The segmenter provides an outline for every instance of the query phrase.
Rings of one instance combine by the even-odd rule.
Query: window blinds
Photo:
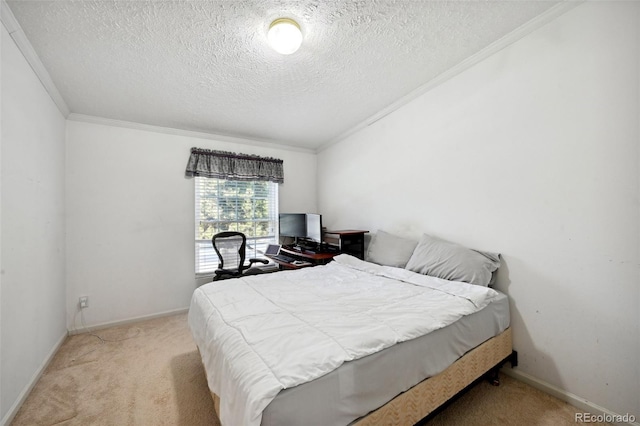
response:
[[[257,257],[262,257],[267,245],[276,243],[276,238],[278,214],[278,184],[270,181],[243,181],[201,177],[195,177],[195,266],[196,274],[212,274],[218,267],[218,258],[212,246],[211,239],[215,233],[226,231],[238,231],[244,233],[247,239],[246,259]],[[237,266],[237,260],[233,261],[225,259],[225,268]]]

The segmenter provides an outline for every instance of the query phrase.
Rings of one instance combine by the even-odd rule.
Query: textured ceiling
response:
[[[349,1],[327,0],[287,1],[283,0],[209,1],[70,1],[66,0],[44,1],[25,0],[7,2],[72,113],[153,125],[288,144],[313,149],[332,141],[372,116],[555,5],[558,1],[399,1],[385,0]],[[295,18],[302,28],[304,40],[300,50],[289,56],[279,55],[266,44],[266,32],[271,21],[282,16]]]

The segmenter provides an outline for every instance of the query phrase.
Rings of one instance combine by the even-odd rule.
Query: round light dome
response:
[[[286,55],[291,54],[298,50],[302,42],[302,34],[299,25],[294,20],[287,18],[279,18],[272,22],[269,28],[268,35],[268,40],[271,47],[279,53]]]

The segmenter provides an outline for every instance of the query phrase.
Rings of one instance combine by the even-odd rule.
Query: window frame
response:
[[[194,269],[196,278],[211,277],[218,266],[218,259],[211,242],[211,238],[203,239],[201,234],[200,225],[204,222],[211,223],[215,228],[215,224],[225,224],[229,230],[237,230],[232,224],[261,223],[266,222],[270,232],[267,236],[248,235],[245,231],[247,242],[246,259],[263,256],[264,251],[259,248],[271,244],[276,244],[279,239],[278,219],[279,207],[279,184],[274,182],[257,180],[253,181],[216,178],[197,176],[194,179],[194,217],[195,221],[194,228]],[[268,219],[256,218],[238,218],[237,212],[234,219],[201,219],[203,185],[201,181],[206,180],[214,180],[219,184],[223,182],[233,182],[238,185],[260,183],[268,184],[269,191],[267,197],[251,197],[252,200],[258,198],[273,202],[269,207]],[[219,195],[215,197],[209,197],[219,200],[235,199],[237,208],[237,200],[244,198],[236,194],[235,196],[225,197]],[[254,266],[269,268],[269,265],[258,265]],[[218,232],[223,231],[219,228]]]

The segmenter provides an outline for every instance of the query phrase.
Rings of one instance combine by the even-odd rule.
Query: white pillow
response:
[[[378,230],[369,244],[366,259],[367,261],[383,265],[404,268],[415,249],[417,241],[393,235],[381,230]]]
[[[493,273],[500,265],[500,254],[476,251],[457,244],[424,234],[406,265],[406,269],[423,274],[454,281],[460,281],[485,286],[489,285]]]

